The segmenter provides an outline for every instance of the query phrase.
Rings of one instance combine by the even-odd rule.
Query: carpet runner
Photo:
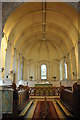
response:
[[[35,119],[42,120],[55,120],[55,119],[59,120],[59,117],[54,106],[53,102],[51,101],[38,101],[36,106],[34,112],[32,119],[33,120],[37,120]]]

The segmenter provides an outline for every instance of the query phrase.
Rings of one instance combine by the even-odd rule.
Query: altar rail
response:
[[[59,96],[60,94],[60,87],[29,87],[29,95],[32,96],[46,96],[44,95],[49,96]],[[64,87],[66,88],[71,90],[71,87]]]

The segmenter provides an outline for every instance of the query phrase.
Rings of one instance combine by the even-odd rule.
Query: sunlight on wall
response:
[[[14,52],[14,48],[12,46],[11,53],[11,65],[10,69],[12,70],[13,66],[13,58]]]
[[[78,78],[78,45],[76,43],[75,49],[75,53],[76,59],[76,63],[77,75],[77,80]]]
[[[6,37],[3,37],[1,43],[1,50],[2,62],[2,66],[5,67],[5,60],[7,47],[7,42],[5,38]]]

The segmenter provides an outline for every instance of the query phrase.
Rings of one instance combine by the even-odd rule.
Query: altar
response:
[[[34,87],[52,87],[54,85],[50,83],[38,83],[34,85],[36,86]]]

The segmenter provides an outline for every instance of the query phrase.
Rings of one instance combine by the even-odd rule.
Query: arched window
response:
[[[67,63],[65,63],[65,79],[67,79]]]
[[[62,80],[62,63],[60,63],[60,80]]]
[[[21,62],[21,81],[23,78],[23,64]]]
[[[46,79],[47,78],[46,75],[46,65],[44,64],[42,65],[41,66],[41,79]]]

